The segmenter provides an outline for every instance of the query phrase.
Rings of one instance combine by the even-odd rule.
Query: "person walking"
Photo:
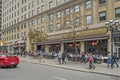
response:
[[[65,57],[66,59],[66,54],[67,53],[63,52],[62,57],[62,64],[66,64]]]
[[[41,51],[40,50],[39,57],[39,62],[43,63],[42,62],[44,63],[45,61],[44,62],[43,57],[44,53]]]
[[[108,54],[107,65],[108,69],[110,65],[111,65],[112,61],[110,53]]]
[[[62,58],[62,54],[59,50],[58,56],[58,60],[59,64],[60,65],[62,61],[61,62]]]
[[[89,60],[88,58],[89,62],[89,68],[91,69],[95,69],[96,67],[94,63],[94,59],[93,58],[92,53],[89,54]]]
[[[114,63],[118,69],[119,66],[117,62],[117,54],[115,52],[112,57],[112,64],[114,67]]]

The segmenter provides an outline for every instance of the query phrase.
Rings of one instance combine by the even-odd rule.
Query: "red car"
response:
[[[5,53],[4,54],[0,54],[0,67],[17,67],[17,66],[19,63],[19,58],[16,56],[11,54]]]

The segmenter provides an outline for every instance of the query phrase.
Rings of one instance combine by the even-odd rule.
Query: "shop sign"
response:
[[[56,35],[54,36],[50,36],[49,35],[48,40],[56,40],[61,39],[61,35]]]
[[[83,36],[81,37],[92,36],[103,34],[107,33],[107,29],[106,28],[103,28],[99,29],[95,29],[83,31],[81,31],[75,34],[78,35],[79,37]]]
[[[73,38],[73,34],[71,33],[65,33],[67,34],[62,34],[62,38],[65,39],[72,39]]]
[[[65,39],[72,39],[74,36],[76,38],[81,37],[85,37],[92,36],[99,35],[107,33],[107,29],[106,28],[102,28],[100,29],[94,29],[82,31],[76,32],[75,31],[75,35],[73,35],[74,33],[73,32],[71,33],[62,34],[62,38]]]

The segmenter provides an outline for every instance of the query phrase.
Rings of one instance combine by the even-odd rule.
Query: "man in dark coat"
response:
[[[112,57],[112,63],[113,65],[116,64],[117,69],[119,66],[117,62],[117,54],[114,53]]]

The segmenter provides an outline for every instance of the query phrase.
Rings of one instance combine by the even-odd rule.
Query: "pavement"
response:
[[[28,57],[22,58],[24,57],[19,56],[19,59],[22,61],[33,63],[41,65],[43,65],[55,67],[65,69],[77,71],[89,73],[93,73],[98,74],[111,76],[118,77],[120,78],[120,67],[118,68],[114,67],[113,69],[109,68],[107,68],[107,64],[105,63],[100,64],[96,64],[96,68],[94,69],[89,69],[88,64],[89,63],[86,64],[78,62],[71,61],[67,61],[66,59],[66,64],[63,64],[59,65],[57,59],[43,59],[42,62],[39,62],[39,59],[35,59],[35,58],[27,56]],[[119,64],[120,66],[120,61]]]

